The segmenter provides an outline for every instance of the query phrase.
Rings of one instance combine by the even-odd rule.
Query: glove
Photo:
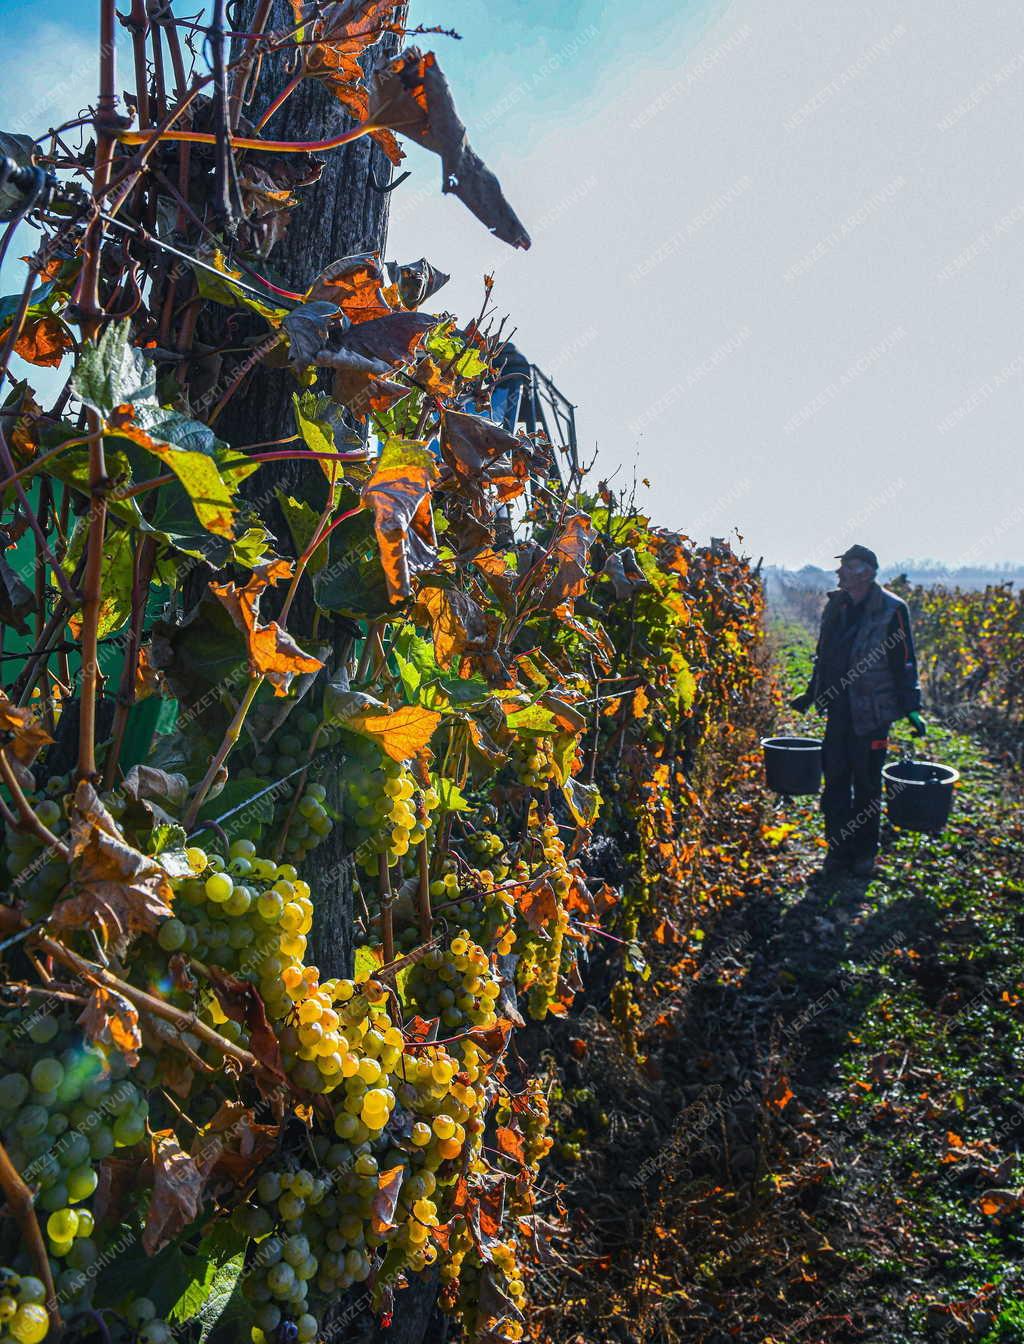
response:
[[[789,701],[789,707],[801,713],[805,712],[810,708],[813,703],[813,697],[810,692],[805,692],[795,697]]]
[[[913,727],[916,737],[925,737],[927,730],[926,724],[921,714],[917,711],[908,713],[907,717]]]

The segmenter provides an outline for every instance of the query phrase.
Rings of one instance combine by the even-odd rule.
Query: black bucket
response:
[[[887,765],[883,770],[886,789],[888,821],[893,825],[907,830],[939,835],[947,823],[952,807],[954,786],[960,774],[951,767],[932,762],[904,760]]]
[[[768,788],[778,793],[788,795],[805,795],[816,794],[820,791],[822,774],[821,742],[817,739],[793,736],[763,738],[761,742],[764,753],[766,783]]]

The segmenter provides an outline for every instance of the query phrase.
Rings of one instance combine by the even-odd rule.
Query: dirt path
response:
[[[817,809],[790,801],[771,816],[746,898],[723,912],[702,938],[700,968],[682,996],[663,1006],[665,1044],[644,1072],[622,1060],[600,1019],[591,1024],[592,1049],[567,1088],[577,1122],[601,1108],[584,1171],[569,1172],[566,1202],[574,1213],[577,1252],[592,1256],[585,1331],[549,1317],[551,1340],[668,1341],[833,1344],[973,1339],[995,1344],[1024,1342],[1024,1260],[1021,1252],[1024,1112],[1024,805],[1002,793],[997,773],[971,739],[936,728],[929,737],[927,756],[957,765],[964,777],[952,823],[940,840],[886,834],[882,879],[820,887],[807,879],[821,858]],[[780,672],[798,682],[804,671],[807,641],[792,635],[779,656]],[[574,1279],[552,1272],[564,1293]]]

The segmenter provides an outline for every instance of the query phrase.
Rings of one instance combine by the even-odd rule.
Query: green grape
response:
[[[56,1018],[50,1013],[32,1020],[27,1029],[29,1037],[34,1044],[47,1044],[59,1033],[60,1025]]]
[[[56,1092],[64,1079],[64,1067],[58,1059],[51,1057],[45,1057],[36,1062],[32,1067],[30,1077],[33,1088],[37,1091],[43,1093]]]
[[[182,948],[186,940],[187,932],[185,924],[179,919],[172,917],[162,923],[157,934],[157,942],[164,951],[173,952]]]
[[[91,1166],[83,1166],[76,1167],[67,1173],[67,1181],[69,1200],[73,1203],[77,1203],[89,1197],[95,1192],[98,1182],[98,1176]]]
[[[7,1111],[13,1111],[18,1109],[23,1105],[29,1094],[30,1088],[28,1080],[21,1073],[9,1073],[0,1078],[0,1110]]]
[[[69,1242],[73,1240],[78,1226],[78,1215],[72,1208],[63,1208],[51,1213],[46,1224],[47,1234],[51,1241],[59,1243],[65,1241]]]

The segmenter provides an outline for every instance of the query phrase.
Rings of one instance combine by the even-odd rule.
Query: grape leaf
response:
[[[71,808],[71,885],[74,894],[55,906],[48,921],[51,929],[59,932],[81,928],[91,928],[120,953],[138,933],[155,934],[160,922],[172,914],[173,891],[166,871],[155,861],[129,846],[89,781],[79,781]]]
[[[365,694],[352,691],[335,683],[328,683],[324,697],[324,715],[327,722],[335,724],[375,741],[391,759],[400,762],[413,758],[426,747],[442,716],[437,712],[418,706],[404,706],[391,710],[381,702]]]
[[[404,1166],[398,1165],[378,1173],[376,1190],[372,1202],[371,1228],[376,1235],[382,1235],[394,1225],[394,1215],[405,1172]]]
[[[196,1273],[167,1314],[167,1320],[174,1324],[191,1322],[199,1326],[198,1344],[204,1344],[213,1328],[222,1317],[239,1283],[244,1266],[246,1237],[235,1230],[229,1220],[218,1224],[199,1241],[194,1260]]]
[[[434,650],[438,664],[445,670],[450,669],[454,660],[468,651],[482,651],[487,645],[487,632],[483,610],[473,599],[460,590],[435,587],[421,587],[417,595],[417,606],[431,625]]]
[[[35,318],[29,318],[24,324],[14,347],[15,353],[33,365],[44,367],[57,367],[68,352],[74,348],[72,337],[61,319],[52,312]]]
[[[10,749],[17,760],[27,766],[44,746],[54,740],[39,721],[33,708],[16,706],[0,689],[0,729],[8,738]]]
[[[156,402],[155,367],[138,348],[130,343],[130,321],[126,320],[108,324],[96,341],[83,343],[71,380],[72,390],[84,404],[106,418],[117,406],[137,402]]]
[[[432,455],[417,442],[392,438],[387,443],[373,475],[362,491],[363,502],[372,510],[381,563],[387,581],[391,603],[398,603],[411,595],[413,574],[433,567],[437,558],[433,519],[430,500],[432,485],[437,473]]]
[[[277,696],[286,695],[295,675],[318,671],[323,665],[320,659],[304,652],[295,642],[291,635],[274,621],[264,625],[259,622],[259,600],[266,588],[292,575],[292,565],[286,561],[276,560],[257,567],[244,586],[238,587],[232,582],[210,585],[210,590],[224,606],[246,641],[252,675],[262,675],[271,683]]]
[[[142,1237],[142,1246],[148,1255],[154,1255],[197,1218],[201,1208],[203,1178],[191,1157],[180,1146],[172,1129],[155,1132],[151,1138],[151,1154],[153,1166],[153,1187]]]
[[[143,1047],[138,1012],[132,1003],[116,992],[100,985],[95,985],[78,1020],[88,1039],[108,1049],[114,1048],[123,1053],[129,1066],[134,1067],[139,1061],[138,1051]]]
[[[503,195],[498,180],[469,145],[466,128],[457,116],[450,89],[433,53],[410,47],[376,74],[370,90],[369,119],[377,128],[385,127],[409,136],[441,157],[442,165],[442,192],[453,192],[501,240],[519,249],[530,247],[530,237]]]
[[[369,104],[359,57],[385,32],[391,30],[397,5],[395,0],[339,0],[326,6],[291,0],[296,24],[301,25],[295,34],[296,40],[308,42],[304,56],[304,74],[321,82],[357,122],[366,121]],[[393,135],[387,130],[377,129],[370,133],[395,165],[404,157]],[[305,27],[311,21],[310,33]],[[308,41],[314,35],[318,40]]]
[[[376,252],[367,252],[335,261],[323,270],[313,283],[306,296],[306,301],[325,300],[335,304],[350,322],[357,324],[385,316],[393,310],[382,292],[385,279],[384,271]]]

